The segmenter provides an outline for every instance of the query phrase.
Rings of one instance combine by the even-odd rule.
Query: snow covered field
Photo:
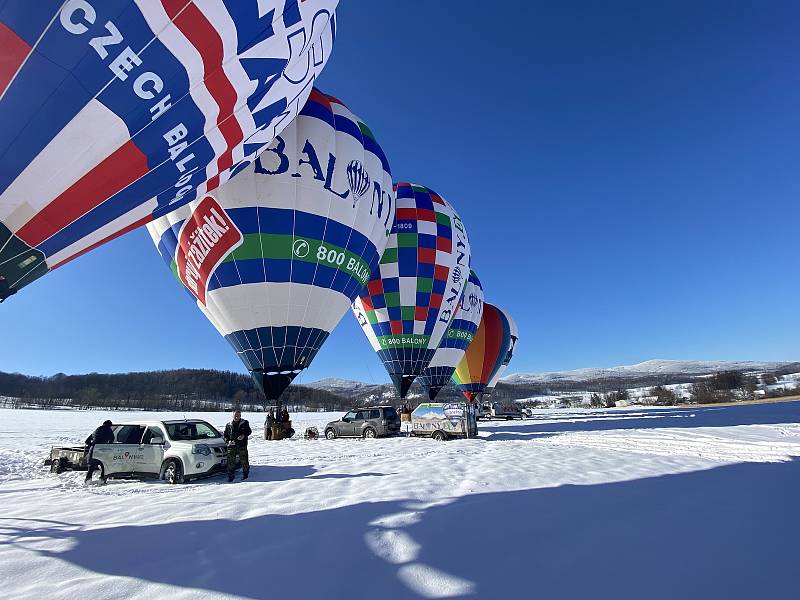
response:
[[[126,420],[182,417],[175,414],[0,410],[0,577],[2,598],[433,598],[440,597],[521,598],[776,599],[797,597],[798,575],[796,556],[800,527],[800,401],[773,404],[691,409],[654,408],[540,411],[533,420],[480,424],[481,439],[439,443],[423,439],[261,441],[260,416],[248,414],[256,432],[250,444],[251,479],[231,484],[219,477],[186,485],[112,481],[107,486],[83,487],[83,473],[51,474],[41,465],[51,445],[80,443],[103,419]],[[340,414],[293,414],[295,430],[321,425]],[[227,414],[193,414],[221,427]]]

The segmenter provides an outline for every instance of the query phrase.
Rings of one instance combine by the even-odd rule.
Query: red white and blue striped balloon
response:
[[[0,2],[0,300],[50,270],[104,242],[167,213],[218,187],[259,154],[301,109],[329,56],[335,36],[334,0],[7,0]]]

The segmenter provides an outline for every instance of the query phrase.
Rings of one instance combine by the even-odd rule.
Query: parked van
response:
[[[509,420],[514,419],[523,419],[524,415],[516,405],[515,403],[509,403],[507,404],[492,400],[481,402],[478,407],[478,413],[477,418],[486,420],[499,419]]]
[[[429,437],[436,440],[442,441],[453,438],[477,437],[477,422],[475,410],[472,405],[464,402],[446,403],[438,403],[430,402],[421,404],[411,413],[411,435]]]

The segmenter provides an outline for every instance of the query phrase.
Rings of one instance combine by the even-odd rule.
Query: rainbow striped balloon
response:
[[[460,391],[472,402],[478,395],[485,392],[515,344],[516,338],[512,338],[511,320],[504,311],[489,303],[485,303],[481,321],[473,339],[452,376],[452,380]]]

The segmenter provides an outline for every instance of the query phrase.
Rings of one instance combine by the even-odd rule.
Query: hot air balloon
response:
[[[387,370],[400,396],[404,398],[413,381],[429,364],[454,316],[469,274],[470,248],[465,228],[459,215],[448,202],[430,188],[410,183],[399,183],[395,185],[397,198],[397,213],[388,244],[379,265],[366,287],[353,304],[353,312],[367,337]]]
[[[270,401],[276,400],[299,372],[308,367],[321,346],[371,276],[387,244],[396,209],[390,169],[383,152],[369,128],[340,101],[315,89],[296,120],[250,165],[222,187],[146,226],[162,257],[215,328],[227,339]],[[368,188],[352,180],[349,174],[354,163],[371,182]]]
[[[431,401],[435,399],[440,390],[448,384],[455,369],[463,357],[466,350],[473,338],[481,320],[483,312],[484,293],[480,282],[475,272],[471,271],[455,316],[443,338],[430,363],[422,372],[419,377],[419,381],[428,393]]]
[[[202,2],[187,0],[140,1],[124,0],[7,0],[0,2],[0,301],[54,268],[103,243],[183,205],[218,187],[257,156],[301,109],[328,57],[335,37],[334,11],[339,0],[221,0]]]
[[[504,312],[495,306],[485,302],[482,319],[473,339],[452,376],[452,380],[460,391],[472,402],[478,395],[485,392],[489,383],[507,356],[512,346],[511,327],[509,320]]]
[[[509,345],[502,362],[493,376],[487,385],[485,391],[486,394],[491,394],[502,376],[506,370],[513,356],[518,339],[518,329],[516,324],[507,311],[500,309],[509,325]]]

